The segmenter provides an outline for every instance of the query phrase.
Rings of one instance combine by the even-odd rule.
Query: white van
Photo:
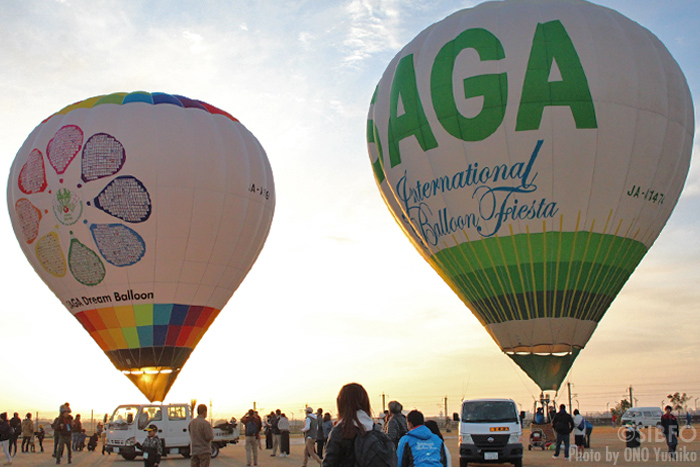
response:
[[[469,462],[478,463],[511,463],[516,467],[522,467],[523,448],[522,437],[522,428],[516,404],[512,399],[475,399],[463,401],[461,414],[454,419],[459,421],[460,467],[467,467]]]
[[[631,424],[638,427],[656,427],[661,425],[661,418],[663,414],[662,409],[655,407],[631,407],[623,415],[621,419],[622,425]]]
[[[153,423],[158,429],[157,433],[163,445],[163,454],[181,454],[186,458],[190,457],[190,437],[188,429],[191,419],[191,410],[189,404],[144,404],[119,405],[115,410],[106,426],[106,441],[105,450],[109,453],[115,453],[121,455],[124,459],[132,460],[143,453],[134,446],[136,442],[142,443],[146,437],[145,428]],[[238,428],[234,425],[214,428],[214,439],[212,443],[212,459],[218,455],[219,449],[230,443],[234,444],[238,442],[239,436]]]

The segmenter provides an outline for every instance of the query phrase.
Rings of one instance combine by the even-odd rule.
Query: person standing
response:
[[[13,435],[10,441],[10,450],[14,447],[14,451],[12,454],[13,458],[16,455],[18,439],[21,434],[21,429],[22,421],[19,416],[19,415],[16,411],[10,421],[10,425],[13,430]]]
[[[289,421],[284,413],[281,413],[280,417],[278,421],[278,425],[280,432],[280,457],[285,457],[289,456],[290,452],[290,429]]]
[[[398,463],[399,467],[451,467],[448,463],[448,458],[445,452],[446,450],[443,440],[424,425],[425,421],[422,412],[413,409],[407,416],[407,427],[409,431],[399,441],[397,452]]]
[[[327,442],[328,438],[333,427],[333,423],[331,418],[331,414],[328,412],[326,412],[323,418],[323,421],[321,425],[320,430],[322,430],[324,438],[324,447]],[[381,430],[381,425],[380,428]]]
[[[272,452],[271,456],[274,457],[276,456],[280,448],[281,434],[279,427],[279,421],[281,413],[281,409],[277,409],[271,416],[271,428],[273,440],[272,445]]]
[[[148,433],[143,443],[136,443],[135,446],[143,452],[144,462],[144,467],[155,467],[159,465],[163,451],[161,440],[157,436],[158,427],[152,423],[144,430]]]
[[[342,387],[337,397],[338,422],[331,431],[326,445],[322,467],[354,467],[363,463],[356,459],[356,453],[362,456],[368,452],[362,448],[370,445],[368,437],[373,437],[377,442],[374,447],[382,446],[385,456],[381,458],[383,464],[393,467],[397,467],[397,459],[393,443],[386,434],[373,423],[369,398],[365,389],[359,383],[349,383]]]
[[[407,422],[405,417],[402,413],[402,405],[397,401],[390,401],[388,407],[389,407],[390,417],[387,424],[387,429],[386,431],[389,437],[397,447],[399,441],[408,431]]]
[[[671,458],[675,460],[676,458],[676,450],[678,442],[677,438],[679,431],[678,423],[676,418],[672,413],[672,407],[668,404],[665,408],[665,412],[661,418],[661,425]]]
[[[578,409],[575,409],[573,413],[574,417],[573,416],[574,430],[573,432],[574,436],[574,442],[576,447],[579,452],[583,452],[585,447],[585,435],[586,425],[585,421],[583,417],[580,413]]]
[[[44,453],[43,442],[43,441],[45,437],[45,432],[43,424],[39,424],[38,429],[38,431],[34,433],[37,438],[39,444],[40,450],[40,452]]]
[[[305,424],[301,431],[305,441],[305,445],[303,457],[302,467],[306,467],[310,456],[312,458],[321,465],[321,460],[314,450],[314,445],[316,441],[318,428],[318,420],[311,407],[306,407],[306,413]]]
[[[197,406],[197,417],[192,420],[188,427],[191,441],[190,443],[191,467],[208,467],[210,463],[212,451],[211,442],[214,438],[213,429],[206,419],[207,413],[207,407],[204,403]]]
[[[566,411],[566,406],[561,403],[560,409],[553,418],[552,422],[553,428],[556,434],[556,444],[554,458],[558,458],[560,452],[561,444],[564,443],[564,455],[565,459],[569,459],[570,441],[569,436],[574,427],[573,418]]]
[[[251,466],[251,464],[257,466],[258,460],[259,436],[259,432],[263,423],[253,409],[250,409],[241,419],[241,423],[245,424],[245,445],[247,466]]]
[[[81,415],[77,414],[74,419],[73,423],[72,432],[72,447],[73,451],[82,450],[81,446],[82,434],[82,430],[83,430],[82,426]]]
[[[317,425],[316,448],[316,453],[321,460],[323,457],[323,448],[325,443],[325,439],[322,426],[323,420],[323,408],[318,408],[316,412]]]
[[[22,421],[21,428],[23,441],[22,442],[22,452],[30,452],[30,445],[32,446],[32,450],[34,450],[33,443],[34,430],[33,427],[33,422],[31,418],[31,413],[27,413],[26,418]]]
[[[73,422],[73,418],[68,409],[62,406],[57,425],[57,429],[54,433],[54,437],[58,433],[58,444],[56,454],[56,464],[60,464],[65,447],[67,450],[67,457],[68,463],[72,462],[71,434],[73,434],[71,430]]]
[[[7,418],[8,416],[6,412],[0,413],[0,446],[6,455],[7,461],[4,465],[12,465],[12,457],[11,457],[9,444],[14,432]]]

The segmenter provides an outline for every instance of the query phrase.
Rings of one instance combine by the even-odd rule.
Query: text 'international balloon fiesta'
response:
[[[543,390],[557,389],[613,300],[662,230],[680,195],[688,171],[694,131],[693,105],[687,83],[677,63],[654,34],[613,10],[577,0],[518,0],[486,3],[456,13],[427,28],[399,52],[382,76],[371,101],[367,129],[370,157],[381,193],[395,219],[416,248],[473,312],[495,341]]]
[[[268,159],[258,140],[233,116],[204,102],[164,93],[133,92],[97,96],[66,107],[35,127],[17,154],[9,176],[8,205],[14,229],[26,257],[43,280],[84,327],[119,370],[126,374],[150,401],[162,401],[196,345],[247,274],[260,253],[269,232],[275,205],[274,181]]]

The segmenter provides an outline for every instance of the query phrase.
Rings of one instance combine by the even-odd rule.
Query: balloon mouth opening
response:
[[[576,352],[572,349],[571,351],[549,352],[542,352],[520,351],[504,351],[508,355],[527,355],[548,356],[563,357],[570,356]]]
[[[133,369],[129,370],[122,370],[122,373],[126,375],[147,375],[168,374],[173,373],[174,370],[171,368],[144,367],[144,368]]]

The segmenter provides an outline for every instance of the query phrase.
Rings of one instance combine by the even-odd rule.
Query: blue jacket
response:
[[[438,436],[434,434],[424,425],[420,425],[410,431],[400,439],[397,450],[398,463],[399,467],[448,467],[444,443]]]

